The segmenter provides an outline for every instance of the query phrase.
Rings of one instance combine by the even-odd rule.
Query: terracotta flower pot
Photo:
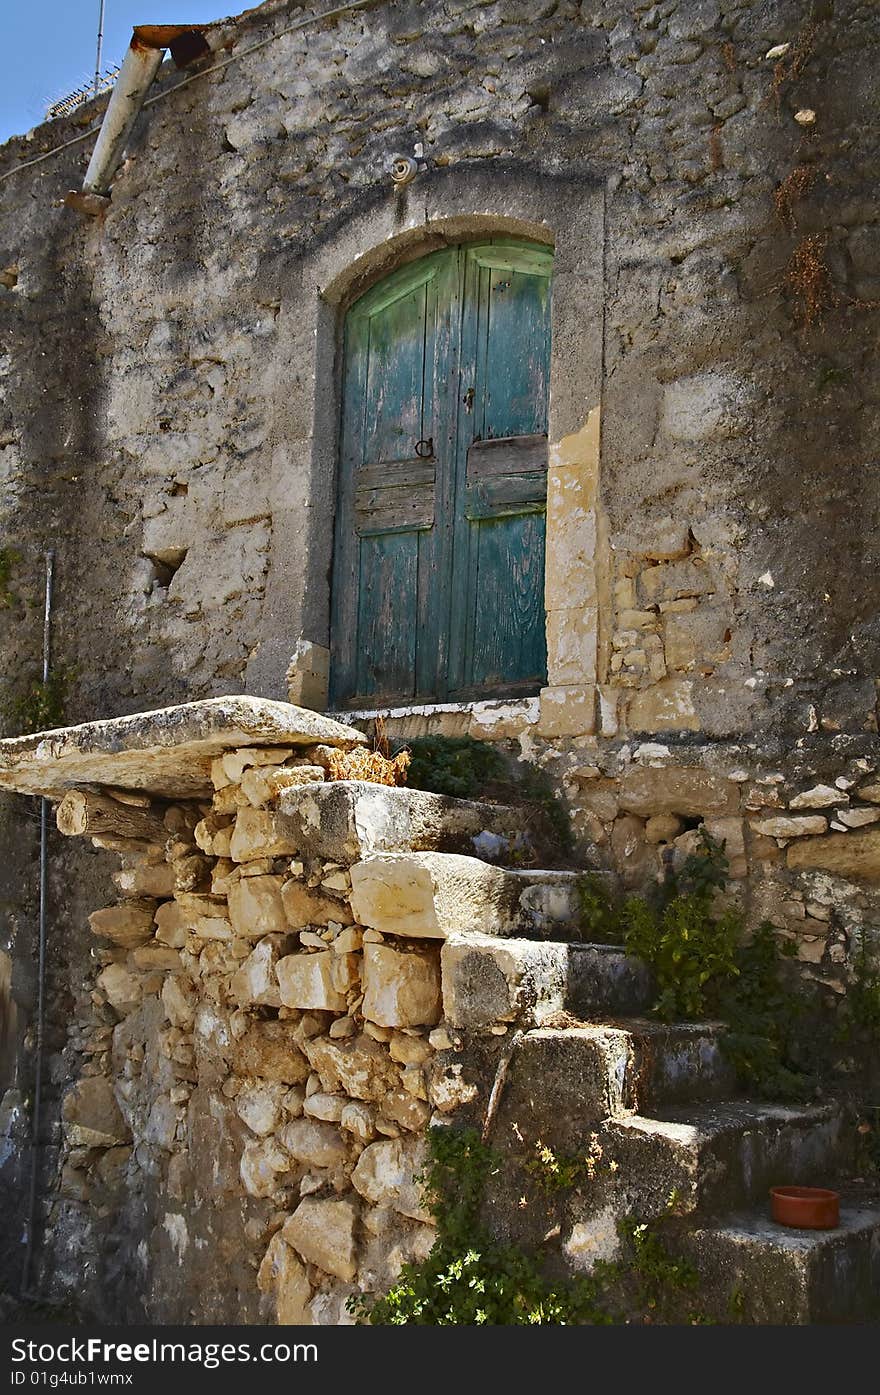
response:
[[[772,1217],[776,1222],[790,1227],[814,1229],[831,1229],[839,1225],[839,1193],[822,1188],[790,1186],[771,1188],[771,1201]]]

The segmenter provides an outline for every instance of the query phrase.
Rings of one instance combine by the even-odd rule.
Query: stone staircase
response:
[[[111,1187],[119,1215],[142,1215],[133,1230],[111,1237],[122,1255],[151,1254],[144,1307],[161,1322],[196,1312],[203,1321],[345,1322],[349,1297],[387,1290],[406,1261],[425,1257],[434,1239],[421,1188],[425,1125],[475,1124],[503,1159],[488,1185],[487,1219],[501,1237],[539,1250],[556,1271],[581,1272],[618,1252],[621,1220],[656,1220],[701,1276],[694,1307],[715,1320],[790,1323],[855,1320],[872,1314],[880,1291],[880,1214],[847,1202],[840,1227],[830,1232],[787,1231],[769,1222],[768,1188],[775,1183],[828,1183],[847,1174],[850,1138],[843,1114],[833,1103],[795,1108],[740,1099],[715,1022],[659,1024],[648,1015],[654,992],[649,971],[617,946],[579,943],[580,898],[577,873],[524,868],[533,812],[352,780],[334,780],[332,755],[362,739],[346,727],[284,705],[231,697],[5,742],[0,753],[0,784],[59,799],[58,828],[121,854],[117,904],[90,914],[98,973],[84,988],[71,1041],[58,1214],[76,1238],[75,1208],[102,1207]],[[546,1150],[580,1167],[576,1184],[541,1197],[533,1166]],[[237,1276],[206,1262],[220,1244]]]
[[[769,1187],[779,1184],[830,1185],[846,1174],[851,1144],[841,1108],[830,1102],[794,1107],[739,1098],[734,1073],[719,1046],[723,1023],[659,1023],[645,1015],[652,997],[649,973],[615,946],[571,942],[578,915],[576,875],[566,871],[512,869],[486,863],[466,851],[474,807],[470,805],[467,833],[450,852],[449,827],[432,835],[422,820],[417,851],[403,845],[368,850],[351,869],[355,918],[385,935],[442,938],[443,1016],[453,1044],[437,1061],[480,1082],[476,1097],[459,1116],[483,1124],[503,1058],[503,1084],[490,1125],[492,1142],[509,1159],[510,1171],[495,1182],[489,1208],[496,1229],[507,1238],[547,1244],[517,1200],[529,1151],[540,1144],[565,1157],[594,1155],[595,1176],[566,1199],[555,1240],[567,1269],[576,1272],[613,1253],[619,1219],[664,1220],[669,1248],[687,1257],[701,1277],[694,1306],[712,1320],[787,1324],[864,1320],[880,1307],[880,1212],[843,1203],[840,1227],[832,1231],[787,1230],[770,1220]],[[481,827],[511,833],[511,814],[483,805]],[[383,791],[378,802],[398,799],[400,792]]]

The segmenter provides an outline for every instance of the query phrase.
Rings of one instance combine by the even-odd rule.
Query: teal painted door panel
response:
[[[501,242],[441,250],[396,272],[357,300],[346,318],[340,463],[334,550],[331,640],[331,702],[343,706],[536,691],[545,679],[543,587],[551,253],[527,244]]]

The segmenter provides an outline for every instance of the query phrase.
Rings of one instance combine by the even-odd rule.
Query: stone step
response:
[[[661,1214],[664,1206],[681,1214],[697,1211],[715,1215],[764,1201],[773,1185],[828,1185],[845,1159],[841,1111],[834,1105],[821,1104],[799,1107],[756,1103],[748,1100],[715,1102],[665,1110],[662,1117],[632,1116],[614,1121],[608,1128],[609,1147],[626,1182],[634,1213]]]
[[[508,1111],[512,1118],[541,1092],[544,1081],[553,1080],[552,1110],[586,1127],[684,1099],[695,1101],[725,1098],[735,1087],[735,1074],[717,1045],[722,1028],[712,1024],[663,1024],[636,1019],[614,1025],[546,1026],[531,1029],[520,1041],[508,1078]]]
[[[351,864],[374,854],[425,851],[468,854],[493,863],[506,861],[515,850],[529,847],[528,827],[534,818],[534,811],[455,798],[428,792],[359,781],[341,781],[289,788],[281,795],[280,811],[289,822],[291,835],[305,855]]]
[[[838,1228],[831,1230],[803,1230],[784,1227],[771,1221],[768,1210],[730,1218],[719,1226],[694,1228],[676,1239],[670,1248],[689,1259],[700,1275],[697,1306],[716,1321],[782,1325],[876,1321],[880,1315],[880,1212],[843,1204]]]
[[[651,978],[645,966],[614,946],[507,938],[471,932],[450,934],[441,951],[444,1018],[452,1027],[482,1031],[498,1023],[516,1022],[526,1027],[543,1022],[563,1012],[578,1017],[627,1013],[643,1010],[651,995]]]
[[[490,865],[475,857],[439,852],[386,853],[370,856],[351,867],[353,912],[361,924],[395,935],[446,939],[452,933],[472,931],[501,937],[530,936],[549,938],[577,932],[580,921],[579,875],[573,872],[536,870],[516,871]]]

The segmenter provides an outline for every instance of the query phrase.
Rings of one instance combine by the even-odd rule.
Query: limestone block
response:
[[[172,900],[161,903],[155,913],[156,939],[169,947],[180,949],[185,945],[187,936],[187,926],[181,909],[177,902]]]
[[[406,952],[387,945],[369,944],[364,947],[363,969],[364,999],[362,1010],[364,1017],[378,1024],[391,1027],[432,1026],[439,1020],[441,1011],[440,965],[438,955],[422,951]]]
[[[820,783],[800,793],[788,801],[788,807],[793,810],[831,807],[840,803],[849,797],[844,795],[842,791],[832,786]]]
[[[836,810],[836,820],[849,828],[857,828],[866,826],[880,820],[880,809],[874,808],[855,807],[851,808],[840,808]]]
[[[321,711],[327,707],[330,659],[330,649],[301,638],[296,644],[286,675],[289,701],[300,706]]]
[[[278,1132],[278,1139],[287,1152],[300,1163],[310,1167],[331,1168],[343,1166],[349,1156],[349,1144],[337,1128],[330,1122],[304,1117],[289,1120]]]
[[[62,1114],[67,1142],[71,1147],[106,1148],[130,1141],[130,1132],[119,1109],[111,1082],[104,1075],[84,1077],[66,1092],[62,1105]]]
[[[252,806],[257,808],[276,803],[286,789],[322,782],[326,777],[323,768],[317,765],[305,765],[288,767],[252,767],[244,772],[241,782],[241,789],[246,798]]]
[[[282,765],[293,753],[293,747],[259,747],[253,746],[225,752],[221,759],[222,770],[226,783],[240,784],[247,769],[266,765],[277,767]]]
[[[666,664],[671,670],[688,671],[703,663],[717,664],[729,660],[731,632],[729,614],[720,608],[702,607],[696,611],[689,613],[668,613],[664,623],[664,647]]]
[[[362,1102],[349,1101],[343,1108],[340,1119],[340,1124],[342,1129],[353,1134],[359,1140],[364,1143],[372,1141],[376,1137],[375,1120],[375,1110],[370,1106]]]
[[[237,1115],[253,1133],[261,1137],[268,1135],[276,1129],[281,1116],[282,1102],[287,1092],[287,1086],[281,1082],[243,1085],[235,1099],[235,1107]]]
[[[385,1096],[382,1102],[382,1116],[396,1123],[403,1129],[411,1132],[420,1132],[427,1126],[431,1113],[429,1105],[422,1099],[403,1090],[391,1092]]]
[[[230,856],[234,862],[244,862],[263,857],[294,856],[300,851],[290,823],[283,814],[250,808],[241,808],[237,813],[230,848]]]
[[[515,916],[519,889],[503,871],[474,859],[456,855],[432,853],[377,855],[352,866],[352,908],[358,922],[386,933],[419,937],[443,938],[452,931],[466,929],[493,929],[501,921],[507,921]]]
[[[498,1021],[513,1021],[526,1016],[538,1018],[560,1011],[564,1004],[568,970],[567,946],[520,940],[500,941],[488,935],[462,934],[449,937],[441,951],[443,1016],[453,1026],[474,1029],[485,1028]]]
[[[707,833],[724,847],[724,852],[729,864],[729,876],[735,880],[747,876],[747,864],[745,852],[744,821],[740,817],[708,818],[704,822],[704,827]]]
[[[540,702],[535,697],[520,700],[476,702],[472,706],[467,734],[475,739],[495,741],[519,738],[538,722],[540,711]]]
[[[305,1082],[310,1072],[310,1067],[295,1038],[293,1024],[283,1021],[253,1021],[241,1037],[233,1043],[230,1052],[230,1066],[239,1075],[283,1082],[289,1085],[299,1085]]]
[[[632,890],[642,889],[648,883],[656,878],[659,868],[656,848],[647,842],[645,822],[630,814],[623,814],[616,820],[612,828],[610,841],[615,868],[619,873],[626,888]]]
[[[577,805],[596,816],[604,823],[611,822],[617,817],[619,807],[617,782],[613,780],[597,779],[591,781],[587,787],[579,790],[576,799]]]
[[[831,833],[824,837],[802,839],[789,845],[786,851],[786,865],[795,870],[815,870],[824,871],[836,876],[857,881],[880,882],[880,827],[871,827],[846,833]]]
[[[301,929],[311,925],[326,926],[332,921],[344,925],[350,924],[353,919],[348,903],[306,886],[305,882],[297,878],[290,878],[282,885],[281,894],[286,923],[291,929]]]
[[[293,1250],[283,1238],[280,1232],[276,1232],[269,1244],[257,1274],[257,1284],[261,1293],[273,1295],[275,1307],[275,1320],[278,1325],[312,1325],[312,1315],[309,1307],[312,1291],[305,1268]]]
[[[570,685],[542,688],[540,694],[540,715],[537,727],[538,735],[549,738],[593,734],[596,729],[596,697],[595,686]]]
[[[751,821],[751,827],[762,836],[777,838],[797,838],[825,833],[828,827],[828,819],[821,815],[792,815],[790,816],[775,816]]]
[[[402,1137],[397,1139],[384,1139],[370,1145],[364,1149],[352,1174],[351,1181],[356,1190],[373,1205],[390,1207],[404,1215],[423,1222],[429,1222],[431,1217],[421,1183],[415,1180],[424,1169],[427,1153],[423,1138]]]
[[[733,813],[738,808],[738,788],[721,777],[699,768],[672,765],[656,766],[631,765],[621,781],[619,801],[621,809],[641,817],[664,814],[692,817]]]
[[[128,957],[128,963],[133,969],[146,972],[153,970],[158,970],[174,972],[179,970],[181,963],[179,951],[154,941],[138,947],[131,951]]]
[[[597,670],[598,611],[595,607],[572,608],[568,607],[548,611],[546,624],[547,632],[548,682],[552,687],[581,684],[586,685],[595,683]]]
[[[141,974],[132,972],[121,964],[111,963],[98,974],[96,982],[98,987],[105,995],[110,1006],[122,1015],[126,1015],[138,1006],[144,995],[144,979]]]
[[[178,1118],[178,1108],[171,1099],[170,1094],[160,1094],[152,1102],[143,1133],[143,1141],[168,1152],[173,1149],[176,1134]]]
[[[301,1257],[324,1271],[345,1281],[353,1279],[356,1272],[356,1252],[355,1231],[359,1210],[352,1200],[320,1200],[305,1198],[280,1231],[283,1238]]]
[[[284,1006],[302,1009],[316,1009],[334,1012],[345,1012],[347,1007],[345,991],[340,991],[335,985],[334,971],[340,960],[329,949],[315,953],[299,953],[286,956],[278,961],[276,965],[281,1001]]]
[[[147,712],[87,723],[54,731],[47,743],[44,732],[0,741],[0,787],[61,798],[72,785],[102,785],[118,789],[136,790],[175,800],[212,794],[211,762],[230,748],[264,751],[290,750],[321,741],[346,750],[366,742],[362,733],[317,713],[284,703],[243,695],[229,695]],[[188,570],[190,583],[205,549],[193,547],[168,592],[183,599],[187,590],[184,570]],[[208,576],[206,599],[210,609],[219,603]],[[241,570],[229,577],[236,596],[242,588]],[[280,758],[273,753],[269,762],[277,764]],[[185,598],[192,600],[194,587]]]
[[[174,868],[164,860],[160,862],[141,862],[132,867],[123,869],[111,875],[120,895],[125,898],[134,897],[163,898],[172,896],[175,888],[175,877]]]
[[[331,1123],[339,1123],[348,1098],[340,1094],[331,1094],[321,1091],[317,1091],[305,1100],[303,1112],[307,1117]]]
[[[870,783],[860,787],[856,792],[859,798],[867,801],[871,803],[880,803],[880,783]]]
[[[265,938],[258,943],[230,980],[230,996],[242,1007],[257,1005],[279,1007],[281,1002],[276,969],[278,959],[289,951],[290,941],[288,936],[273,935]]]
[[[630,699],[627,710],[627,722],[632,731],[653,733],[676,730],[699,730],[699,723],[693,701],[693,685],[689,680],[666,679],[636,693]]]
[[[389,1052],[392,1059],[401,1064],[408,1065],[422,1065],[433,1055],[433,1049],[429,1039],[421,1036],[410,1035],[402,1032],[394,1033],[389,1045]]]
[[[217,857],[229,857],[233,827],[229,815],[212,812],[205,816],[194,828],[194,838],[199,849],[208,856]]]
[[[266,935],[286,932],[287,921],[281,895],[283,880],[281,876],[267,875],[255,875],[241,878],[229,888],[228,897],[229,917],[236,933],[244,938],[256,938]]]
[[[93,934],[103,937],[124,948],[131,949],[152,939],[155,927],[154,916],[157,908],[154,901],[130,901],[123,904],[96,911],[89,915],[89,924]]]
[[[351,1098],[379,1103],[388,1091],[399,1087],[400,1079],[399,1071],[381,1045],[364,1034],[338,1041],[328,1037],[315,1037],[303,1043],[303,1048],[313,1069],[320,1077],[322,1086],[328,1093],[342,1093]]]
[[[681,818],[673,814],[657,814],[648,817],[645,827],[645,836],[647,841],[652,844],[662,844],[671,842],[683,831],[684,825]]]
[[[190,979],[180,975],[167,975],[163,984],[161,997],[165,1014],[172,1025],[184,1031],[191,1031],[194,1022],[196,1001],[194,988]]]
[[[354,780],[340,781],[285,791],[281,800],[281,810],[291,821],[304,854],[347,865],[374,853],[434,850],[472,852],[474,837],[487,830],[500,835],[511,834],[523,829],[523,818],[520,811],[408,788],[385,786]]]
[[[284,1175],[290,1170],[291,1159],[272,1136],[266,1138],[248,1141],[244,1148],[240,1164],[240,1177],[245,1190],[249,1196],[266,1198],[274,1196]]]

